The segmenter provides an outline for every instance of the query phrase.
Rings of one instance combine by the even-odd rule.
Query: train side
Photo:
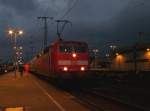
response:
[[[58,77],[58,76],[62,77],[71,76],[76,76],[78,73],[78,76],[82,76],[88,69],[89,65],[89,59],[88,46],[85,42],[69,41],[58,41],[52,44],[44,50],[42,54],[40,54],[34,58],[30,62],[30,69],[33,73],[34,72],[47,76],[54,77]]]

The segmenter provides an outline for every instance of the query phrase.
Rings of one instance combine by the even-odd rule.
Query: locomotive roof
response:
[[[47,47],[43,50],[47,49],[52,46],[56,44],[66,43],[64,44],[68,43],[66,44],[73,44],[71,43],[76,44],[83,44],[87,45],[87,43],[82,41],[71,41],[67,40],[69,41],[60,40],[62,41],[58,40],[52,43]]]
[[[73,43],[80,44],[88,44],[86,42],[80,41],[67,41],[61,40],[63,41],[57,41],[52,44],[53,45],[54,44],[67,43],[72,43],[75,44]]]

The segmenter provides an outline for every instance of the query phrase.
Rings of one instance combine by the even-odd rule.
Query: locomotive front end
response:
[[[82,42],[62,42],[64,43],[60,43],[58,50],[59,54],[58,52],[58,64],[57,66],[59,71],[64,72],[86,72],[88,69],[88,56],[89,58],[88,51],[88,47],[86,43]]]

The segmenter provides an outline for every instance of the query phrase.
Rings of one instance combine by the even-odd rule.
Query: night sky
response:
[[[103,50],[111,44],[117,45],[117,47],[121,47],[131,45],[139,41],[138,32],[143,32],[143,36],[140,42],[146,42],[150,41],[150,0],[0,0],[0,58],[4,60],[10,59],[12,55],[12,51],[11,47],[12,45],[9,37],[7,34],[7,30],[10,28],[19,28],[24,30],[24,35],[20,38],[18,38],[18,44],[23,45],[24,49],[24,53],[25,59],[29,59],[31,57],[27,57],[31,54],[30,47],[33,46],[34,48],[34,53],[38,53],[42,48],[43,30],[43,22],[37,19],[38,16],[47,16],[54,17],[55,20],[60,19],[66,19],[72,22],[72,27],[68,25],[66,27],[63,34],[63,38],[66,40],[80,40],[88,42],[90,48],[98,48],[101,50]],[[48,28],[48,42],[49,44],[57,39],[56,32],[56,22],[49,20]],[[70,9],[71,9],[69,13],[65,13]],[[32,40],[32,45],[30,44]]]

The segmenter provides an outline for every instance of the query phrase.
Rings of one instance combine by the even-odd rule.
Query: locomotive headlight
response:
[[[72,56],[74,58],[76,58],[77,54],[76,56],[76,53],[73,53]]]
[[[68,71],[68,68],[66,67],[63,68],[64,71]]]
[[[85,71],[85,67],[81,67],[81,71]]]

